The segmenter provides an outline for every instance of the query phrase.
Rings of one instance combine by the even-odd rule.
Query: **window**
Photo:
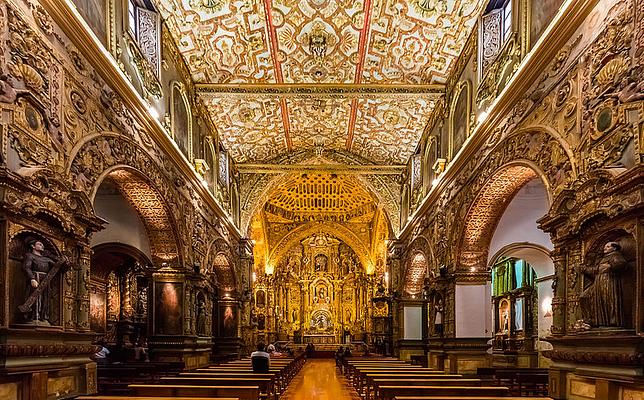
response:
[[[126,28],[136,43],[141,53],[150,64],[158,79],[160,71],[160,42],[161,28],[159,14],[153,10],[137,5],[136,0],[128,0],[127,7],[127,15],[128,19]]]
[[[504,5],[503,10],[503,41],[506,41],[509,37],[512,31],[512,1],[510,0]]]
[[[513,23],[513,15],[512,0],[491,0],[481,18],[480,24],[479,45],[481,57],[480,62],[480,68],[481,76],[483,76],[489,67],[494,61],[500,53],[503,48],[505,43],[511,38],[513,30],[512,21]]]
[[[128,29],[132,34],[135,38],[136,36],[136,24],[137,26],[136,17],[136,5],[135,5],[133,0],[128,0]]]

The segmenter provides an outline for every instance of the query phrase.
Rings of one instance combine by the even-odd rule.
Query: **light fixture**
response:
[[[544,313],[544,317],[552,317],[552,298],[548,296],[543,299],[541,306]]]
[[[256,272],[253,272],[252,275],[252,281],[254,282],[256,279]]]
[[[440,181],[441,180],[437,177],[433,179],[432,182],[432,186],[436,186]]]
[[[476,267],[470,267],[470,272],[476,272],[477,268],[476,270]]]
[[[153,107],[151,105],[148,107],[148,111],[153,118],[158,119],[160,116],[159,112]]]
[[[477,119],[477,123],[479,124],[486,120],[488,116],[489,115],[487,111],[483,110],[478,116]]]

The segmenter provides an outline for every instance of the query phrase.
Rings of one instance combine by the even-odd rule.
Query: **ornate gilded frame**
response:
[[[187,142],[188,151],[187,158],[191,163],[194,156],[193,141],[193,118],[192,109],[185,86],[182,82],[176,80],[171,82],[170,87],[170,93],[169,106],[171,122],[171,137],[177,144],[177,137],[175,133],[175,125],[176,117],[174,107],[176,89],[180,94],[187,112],[188,130],[187,134],[188,144]]]
[[[455,151],[454,146],[454,136],[455,112],[456,106],[462,94],[463,90],[467,89],[467,97],[465,129],[466,131],[466,141],[470,135],[472,126],[471,121],[473,92],[472,88],[472,84],[470,80],[466,80],[460,82],[456,85],[450,106],[449,117],[448,136],[449,140],[448,145],[448,157],[451,161],[460,149]]]

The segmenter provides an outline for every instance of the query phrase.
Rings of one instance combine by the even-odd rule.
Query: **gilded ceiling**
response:
[[[451,68],[461,51],[478,15],[480,4],[479,0],[417,0],[405,1],[341,0],[265,0],[243,1],[203,0],[156,0],[157,4],[196,82],[202,84],[199,91],[236,162],[265,162],[279,155],[304,148],[328,148],[349,150],[376,163],[404,164],[413,151],[430,117]],[[314,85],[303,92],[285,94],[271,88],[283,85]],[[402,93],[389,90],[396,85],[410,85],[426,89]],[[358,87],[357,95],[350,95],[343,89],[350,86]],[[330,86],[340,89],[333,91],[323,89]],[[361,90],[378,86],[377,90]]]
[[[376,207],[373,198],[356,179],[348,175],[341,175],[321,173],[308,173],[295,177],[279,187],[268,199],[264,208],[270,219],[274,222],[301,222],[317,220],[328,220],[352,222],[369,222],[373,217]]]

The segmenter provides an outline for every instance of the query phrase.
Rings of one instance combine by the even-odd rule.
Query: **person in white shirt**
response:
[[[270,357],[269,353],[265,352],[265,347],[264,343],[259,342],[257,346],[257,351],[251,353],[251,361],[253,372],[258,373],[268,373],[270,368]]]

